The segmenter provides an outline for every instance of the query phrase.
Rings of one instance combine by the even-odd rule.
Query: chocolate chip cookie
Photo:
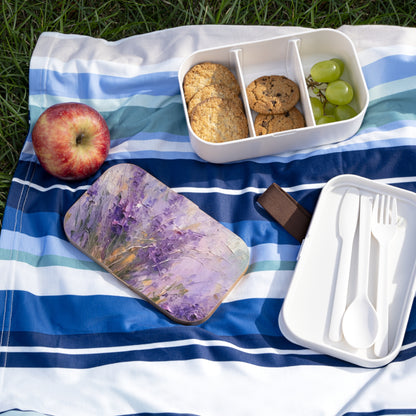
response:
[[[267,115],[263,114],[257,114],[254,124],[255,130],[257,136],[303,127],[305,126],[305,121],[303,116],[301,112],[295,107],[286,112],[282,114],[271,114]]]
[[[295,82],[284,76],[280,75],[269,75],[260,77],[253,81],[247,86],[246,90],[249,104],[251,109],[261,114],[282,114],[294,107],[299,100],[300,95],[298,86]]]

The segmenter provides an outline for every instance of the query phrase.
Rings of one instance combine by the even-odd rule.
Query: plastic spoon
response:
[[[353,242],[357,226],[359,210],[359,203],[360,199],[358,190],[355,188],[349,188],[344,194],[339,211],[338,220],[338,230],[342,243],[339,263],[333,302],[330,325],[328,336],[331,341],[337,342],[341,341],[342,337],[341,324],[347,301],[348,286],[350,274],[352,250],[353,248]]]
[[[360,203],[359,242],[357,287],[356,296],[346,310],[343,318],[342,327],[345,340],[353,347],[358,348],[368,348],[374,343],[378,330],[378,318],[375,309],[368,296],[369,266],[369,262],[371,235],[371,200],[369,196],[361,194]]]

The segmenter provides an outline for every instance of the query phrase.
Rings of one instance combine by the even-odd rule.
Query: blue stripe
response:
[[[190,339],[211,337],[216,334],[214,339],[226,339],[230,332],[239,332],[230,339],[242,340],[247,346],[247,339],[251,347],[256,348],[264,346],[297,349],[283,338],[278,330],[277,319],[281,301],[261,300],[240,301],[222,305],[209,321],[198,327],[184,327],[169,323],[165,319],[152,320],[157,331],[149,331],[149,323],[152,313],[143,314],[142,304],[139,311],[132,308],[134,300],[126,298],[122,304],[115,298],[102,297],[98,296],[88,297],[60,296],[56,297],[38,297],[22,292],[16,292],[14,296],[14,327],[19,326],[20,331],[10,333],[11,346],[15,344],[22,336],[26,344],[31,338],[37,342],[46,340],[62,347],[68,342],[76,342],[74,348],[85,348],[84,340],[90,347],[92,338],[96,347],[108,346],[108,339],[115,345],[113,340],[117,338],[117,345],[143,345],[153,341],[160,342],[169,339],[169,334],[175,338]],[[238,361],[260,366],[273,367],[297,365],[314,365],[329,364],[342,366],[347,364],[326,356],[313,354],[307,355],[264,353],[252,354],[227,346],[207,346],[193,344],[169,348],[164,347],[107,353],[77,354],[7,352],[7,367],[43,367],[88,368],[121,362],[136,361],[145,361],[188,360],[198,358],[216,361]],[[42,326],[44,330],[50,331],[55,335],[46,337],[27,330]],[[59,328],[51,328],[50,316],[59,316]],[[258,336],[241,337],[243,327],[245,332],[252,330],[254,334],[259,332]],[[17,308],[21,301],[25,302],[26,313],[20,314]],[[89,332],[91,323],[95,321],[94,332]],[[72,332],[74,336],[69,336],[64,332]],[[167,332],[162,335],[163,326]],[[100,329],[105,329],[100,336]],[[121,332],[113,331],[122,328]],[[273,334],[267,336],[268,331]],[[79,335],[83,333],[88,336]]]
[[[391,143],[394,143],[393,139],[395,139],[394,135],[394,131],[405,127],[416,128],[416,120],[410,120],[412,119],[406,120],[400,119],[386,122],[382,125],[378,126],[375,126],[374,123],[367,123],[366,117],[369,117],[369,114],[374,111],[371,107],[367,113],[359,132],[358,135],[362,135],[377,132],[387,132],[392,133],[388,135],[392,137]],[[382,101],[381,99],[379,100],[374,100],[372,105],[376,106],[378,102]],[[384,115],[388,118],[388,114]],[[386,121],[386,118],[383,120]]]
[[[124,152],[117,152],[107,155],[107,161],[116,162],[122,163],[127,160],[135,159],[136,161],[140,161],[142,159],[176,160],[192,160],[203,161],[197,154],[192,151],[178,151],[164,150],[160,148],[155,147],[155,149],[145,150],[139,149],[139,150]],[[37,158],[34,154],[25,152],[20,154],[20,160],[24,162],[37,162]]]
[[[9,250],[15,243],[17,247],[35,256],[53,256],[74,257],[74,254],[80,252],[72,246],[69,242],[58,239],[52,236],[38,237],[32,237],[28,235],[11,231],[7,229],[2,229],[2,237],[0,240],[0,249]],[[76,258],[80,258],[78,254]]]
[[[172,99],[170,104],[168,101],[165,106],[160,108],[153,108],[133,106],[128,106],[112,111],[100,111],[107,124],[110,131],[111,140],[118,140],[136,136],[139,134],[162,132],[162,138],[168,132],[173,135],[188,137],[188,133],[183,106]],[[31,119],[34,123],[45,109],[31,105],[30,108]]]
[[[54,96],[62,96],[85,99],[110,99],[128,97],[139,94],[154,95],[174,95],[179,94],[179,86],[176,71],[140,75],[133,77],[120,77],[87,73],[65,73],[44,69],[31,69],[29,76],[30,90],[30,95],[46,94]],[[416,57],[412,55],[389,55],[362,68],[369,89],[381,84],[413,76],[416,63]],[[39,81],[45,79],[49,81],[44,84]]]
[[[189,137],[187,133],[183,135],[180,135],[173,133],[161,131],[159,130],[155,132],[138,132],[137,134],[127,138],[113,139],[111,141],[112,147],[118,146],[123,143],[130,143],[131,141],[144,142],[152,140],[162,140],[171,143],[189,143]]]
[[[250,187],[265,189],[274,181],[285,188],[302,184],[320,184],[340,174],[350,173],[373,178],[383,178],[407,176],[414,176],[414,166],[416,159],[416,143],[412,146],[400,146],[392,148],[373,148],[344,152],[342,148],[337,153],[321,154],[302,160],[294,160],[288,163],[277,162],[264,164],[249,161],[222,165],[217,165],[195,160],[165,160],[161,161],[157,159],[130,159],[125,161],[138,165],[171,188],[186,187],[215,187],[238,190]],[[20,162],[16,170],[15,177],[25,181],[28,177],[27,170],[35,168],[33,175],[32,182],[46,188],[59,183],[74,188],[94,182],[108,168],[122,162],[122,160],[105,162],[101,169],[93,176],[84,181],[67,182],[58,180],[45,172],[39,165],[34,165],[27,162]],[[392,163],[392,160],[400,160],[401,163]]]
[[[298,349],[282,337],[277,325],[277,319],[282,300],[255,300],[234,302],[222,305],[209,321],[198,327],[189,327],[177,326],[160,317],[156,317],[157,322],[151,319],[155,329],[149,329],[149,319],[158,312],[148,310],[144,315],[142,305],[139,310],[134,310],[134,303],[142,303],[131,299],[124,299],[122,305],[117,298],[95,296],[91,297],[60,296],[54,297],[37,297],[24,292],[14,292],[14,313],[13,326],[18,328],[10,333],[10,345],[19,345],[21,337],[27,345],[28,341],[62,347],[66,345],[79,348],[91,347],[91,341],[96,347],[108,346],[109,339],[112,345],[134,345],[165,341],[172,336],[176,339],[202,339],[221,339],[242,342],[245,347],[262,347]],[[98,354],[19,353],[7,352],[7,367],[43,367],[88,368],[120,362],[143,361],[187,360],[197,358],[216,361],[239,361],[261,366],[273,367],[278,366],[327,364],[346,365],[329,357],[312,354],[311,356],[279,355],[272,353],[251,354],[226,346],[212,346],[207,347],[194,344],[170,348],[166,347]],[[59,328],[51,328],[50,316],[59,316]],[[31,330],[43,326],[42,330],[50,332],[49,337]],[[26,311],[20,316],[18,306],[23,300]],[[254,334],[246,337],[241,332],[243,327],[245,332],[252,330]],[[89,333],[91,322],[95,322],[94,332]],[[239,334],[231,336],[231,331]],[[100,335],[100,328],[105,330]],[[122,328],[121,332],[113,331]],[[98,311],[106,311],[102,315]],[[166,332],[162,333],[163,326]]]
[[[381,84],[413,76],[415,75],[416,56],[412,55],[389,55],[370,64],[366,65],[362,68],[367,85],[369,89]]]
[[[99,74],[87,73],[65,73],[44,69],[31,69],[29,73],[29,81],[30,95],[34,95],[45,94],[53,96],[59,96],[80,99],[114,99],[128,97],[141,94],[152,95],[175,95],[179,94],[179,84],[177,76],[177,72],[163,72],[147,74],[131,77],[119,77]]]
[[[160,342],[165,343],[188,340],[211,341],[223,341],[233,346],[246,349],[269,348],[275,348],[281,350],[302,350],[303,348],[292,343],[282,336],[271,336],[260,334],[256,334],[229,336],[224,336],[212,333],[208,331],[201,326],[178,326],[166,328],[157,328],[132,332],[114,333],[75,334],[71,335],[58,335],[29,332],[11,332],[9,335],[9,341],[8,345],[12,347],[40,347],[77,349],[102,348],[141,345],[147,345]]]
[[[25,291],[0,291],[0,299],[7,300],[13,307],[13,320],[10,328],[6,326],[5,331],[20,332],[27,332],[62,335],[102,333],[130,333],[157,328],[171,328],[177,326],[154,307],[144,300],[133,298],[101,295],[87,296],[65,295],[57,296],[37,296]],[[222,304],[208,321],[200,326],[206,330],[222,336],[230,336],[263,333],[272,336],[281,335],[277,323],[277,317],[282,303],[282,299],[248,299]],[[57,320],[49,319],[56,316]]]
[[[361,129],[377,128],[378,131],[384,131],[391,128],[384,129],[386,125],[391,125],[391,123],[397,123],[398,127],[408,126],[410,127],[415,125],[416,115],[412,110],[416,104],[416,89],[413,89],[384,97],[371,102],[365,115]]]
[[[416,159],[416,148],[412,146],[403,146],[390,149],[371,149],[318,156],[285,164],[281,163],[259,164],[252,162],[238,163],[218,166],[191,160],[165,160],[162,164],[153,159],[130,160],[172,188],[189,187],[215,187],[234,190],[244,189],[250,187],[265,189],[274,181],[284,188],[303,183],[311,184],[324,182],[340,174],[351,173],[372,178],[372,179],[409,176],[413,176]],[[204,194],[190,193],[185,195],[195,202],[199,207],[218,219],[230,222],[230,217],[236,215],[238,219],[259,219],[258,206],[254,205],[256,194],[248,193],[241,195],[225,195],[214,193]],[[39,210],[44,211],[47,203],[51,210],[68,209],[84,191],[72,192],[64,192],[56,189],[45,193],[39,199],[39,192],[32,188],[25,200],[25,211],[32,212]],[[32,182],[46,188],[58,184],[75,188],[93,183],[105,170],[118,163],[117,161],[107,161],[96,175],[83,182],[64,182],[52,177],[37,164],[33,175]],[[294,197],[309,210],[313,211],[320,188],[293,193]],[[13,181],[8,203],[12,207],[16,208],[21,201],[20,194],[23,186]],[[25,180],[27,176],[27,169],[31,169],[35,166],[20,161],[14,177]],[[234,200],[238,201],[239,207],[232,211],[229,203]]]
[[[414,145],[390,149],[369,149],[365,151],[346,152],[316,157],[289,163],[258,164],[249,162],[217,166],[194,161],[166,161],[162,164],[156,163],[154,159],[144,159],[137,163],[151,174],[169,186],[173,187],[192,186],[216,186],[227,189],[243,189],[249,186],[265,189],[275,179],[283,187],[299,183],[326,181],[339,174],[351,173],[376,179],[413,176],[416,162],[416,154]],[[69,208],[83,192],[82,190],[76,193],[53,190],[45,193],[39,199],[39,192],[32,188],[25,187],[14,181],[10,189],[8,204],[5,211],[3,227],[9,230],[17,229],[33,237],[42,237],[49,234],[64,239],[61,225],[63,217]],[[255,202],[256,195],[249,193],[238,196],[215,194],[189,194],[185,195],[193,201],[204,211],[222,223],[227,224],[242,223],[236,227],[232,226],[233,230],[240,229],[242,234],[251,228],[243,221],[253,221],[251,232],[254,238],[250,241],[250,235],[244,235],[245,241],[251,246],[264,242],[275,242],[276,234],[270,235],[272,228],[278,229],[276,225]],[[33,176],[33,183],[38,183],[46,187],[59,183],[75,187],[93,182],[105,170],[116,163],[107,161],[96,175],[84,182],[67,183],[50,177],[39,165],[32,165],[21,162],[16,170],[16,177],[23,179]],[[312,213],[314,210],[320,189],[295,193],[295,198]],[[415,191],[416,187],[415,183],[406,183],[399,186]],[[279,242],[293,244],[292,240],[283,237]],[[23,222],[19,211],[23,204],[24,204]],[[47,209],[52,212],[35,212],[40,209]],[[261,241],[258,236],[265,236],[267,240]]]
[[[408,170],[408,164],[388,166],[394,168],[393,172],[385,167],[392,155],[397,155],[401,158],[411,160],[415,158],[415,146],[404,146],[391,149],[373,149],[362,151],[333,153],[328,155],[319,155],[303,160],[295,160],[290,163],[278,163],[260,164],[253,162],[249,162],[220,165],[215,165],[193,160],[166,160],[160,163],[155,159],[128,160],[129,163],[133,163],[141,167],[168,186],[173,188],[184,187],[215,187],[238,190],[250,187],[265,189],[274,181],[284,188],[304,183],[308,184],[321,183],[339,174],[346,173],[366,174],[369,170],[361,162],[367,158],[371,160],[371,154],[380,155],[371,163],[377,167],[377,173],[382,173],[384,177],[390,177],[403,176]],[[67,182],[58,180],[45,172],[38,164],[33,175],[32,182],[46,188],[60,183],[73,188],[93,183],[106,170],[112,166],[123,161],[107,161],[97,174],[85,181]],[[16,171],[15,177],[24,181],[27,177],[27,169],[31,167],[28,162],[20,162]],[[341,159],[346,159],[347,163],[340,164]]]
[[[7,207],[3,220],[3,228],[12,231],[16,228],[20,232],[35,238],[42,238],[49,235],[67,241],[67,238],[64,232],[62,224],[65,211],[61,214],[53,212],[22,213],[11,207]],[[254,246],[259,244],[270,243],[289,244],[298,244],[295,239],[291,236],[279,225],[271,220],[267,221],[261,219],[257,221],[241,221],[233,223],[228,223],[221,221],[219,222],[238,235],[245,241],[248,246]],[[20,219],[15,223],[16,216]]]
[[[11,231],[7,229],[3,228],[2,233],[2,237],[0,240],[0,258],[6,259],[13,258],[13,251],[14,257],[19,256],[21,252],[36,256],[54,256],[85,261],[92,262],[89,258],[85,256],[69,242],[51,236],[39,237],[32,237],[26,234]],[[280,244],[277,248],[277,241],[272,243],[266,244],[263,240],[261,243],[251,246],[251,250],[252,256],[256,262],[267,261],[271,259],[277,261],[296,261],[299,245]],[[15,245],[19,247],[20,251],[9,249]],[[4,254],[2,256],[2,249]]]
[[[384,415],[388,416],[390,415],[394,416],[403,415],[415,415],[416,413],[416,408],[405,408],[407,409],[399,408],[390,408],[388,409],[383,409],[375,411],[367,412],[359,411],[361,412],[350,412],[344,413],[344,416],[380,416]]]
[[[278,317],[283,299],[247,299],[222,304],[208,321],[198,326],[182,326],[172,322],[148,303],[139,299],[100,295],[88,296],[63,295],[59,296],[36,296],[28,292],[16,291],[12,294],[8,291],[0,291],[0,299],[9,303],[13,311],[12,327],[5,327],[6,332],[10,331],[10,345],[32,345],[61,346],[69,348],[82,348],[145,344],[154,342],[187,339],[196,339],[211,340],[216,339],[227,340],[240,346],[252,348],[266,347],[293,349],[295,347],[283,338],[278,325]],[[402,351],[398,359],[405,359],[415,356],[416,346]],[[405,344],[413,342],[416,332],[408,328]],[[416,322],[416,308],[414,304],[410,316],[410,322]]]
[[[184,142],[189,142],[188,133],[182,105],[174,103],[154,111],[154,109],[135,107],[128,107],[112,112],[103,112],[111,132],[112,146],[116,145],[123,141],[134,139],[146,140],[147,135],[153,139],[172,141],[168,137],[174,135],[175,141]],[[414,91],[406,91],[371,101],[358,135],[363,134],[367,130],[377,128],[384,131],[391,130],[396,122],[398,127],[407,121],[406,125],[413,126],[416,118],[414,114],[407,111],[403,111],[403,107],[408,109],[413,107],[415,100]],[[199,159],[189,144],[190,151],[182,156],[180,152],[164,156],[160,150],[146,151],[148,158],[154,156],[158,158],[166,157],[170,158],[179,157]],[[296,155],[286,157],[268,157],[257,159],[256,163],[267,163],[267,160],[286,162],[300,157]],[[30,112],[34,121],[44,109],[31,106]],[[314,150],[310,156],[327,153],[334,150]],[[112,156],[121,159],[123,156],[129,159],[136,157],[134,153]],[[25,155],[24,159],[32,161],[32,155]],[[164,131],[170,131],[172,135],[167,135]],[[359,149],[360,144],[355,144],[356,148]],[[383,146],[388,145],[387,141]]]
[[[175,102],[158,109],[139,107],[127,107],[111,112],[101,112],[107,123],[110,131],[111,139],[117,139],[131,137],[141,133],[145,133],[164,132],[168,131],[172,134],[177,135],[187,136],[188,133],[183,106]]]
[[[9,416],[51,416],[53,415],[48,415],[45,413],[39,413],[34,411],[26,410],[20,410],[16,408],[13,409],[4,411],[5,412],[0,412],[0,415]]]
[[[145,412],[147,413],[139,413],[131,414],[119,415],[122,416],[202,416],[200,415],[188,413],[165,413],[167,412],[159,413],[149,413]]]
[[[202,416],[200,415],[188,413],[173,413],[169,412],[157,413],[149,413],[145,412],[147,413],[139,413],[120,415],[121,416]]]
[[[210,215],[223,222],[229,223],[247,220],[262,220],[265,214],[261,206],[256,203],[258,194],[251,192],[247,192],[240,195],[231,195],[218,192],[201,193],[197,192],[180,192],[185,196],[192,201]],[[30,214],[42,212],[61,212],[63,215],[69,207],[85,192],[85,189],[81,189],[76,192],[67,191],[66,192],[61,189],[54,188],[47,191],[41,191],[31,187],[24,206],[25,214]],[[26,186],[14,181],[11,195],[8,202],[10,207],[17,208],[20,202],[20,194]],[[304,202],[306,198],[310,198],[310,193],[315,191],[303,191],[297,193],[296,197]],[[228,184],[223,184],[225,190],[230,189]],[[249,186],[258,187],[254,184]]]
[[[196,153],[192,152],[168,151],[164,151],[160,149],[155,148],[154,150],[142,150],[127,152],[119,152],[114,154],[110,154],[107,159],[109,161],[120,161],[120,162],[131,159],[135,159],[139,161],[143,158],[148,159],[173,160],[190,160],[203,161]]]
[[[33,352],[15,352],[9,351],[7,357],[7,367],[17,367],[21,368],[40,367],[81,368],[89,368],[123,362],[136,361],[145,361],[152,362],[200,359],[210,360],[218,362],[225,361],[243,362],[258,366],[269,367],[280,367],[312,365],[328,365],[340,367],[355,367],[355,365],[327,356],[313,353],[307,354],[296,354],[297,347],[286,343],[285,347],[289,350],[287,354],[283,353],[264,352],[258,353],[254,350],[250,352],[233,348],[232,344],[228,346],[222,345],[212,345],[206,346],[192,343],[187,345],[170,347],[166,345],[159,348],[154,347],[147,349],[140,348],[136,349],[132,348],[128,351],[120,351],[104,353],[79,354],[63,353]],[[403,351],[397,356],[396,361],[404,361],[414,357],[416,353],[416,346]],[[131,342],[130,346],[148,344],[149,340],[143,341],[144,333],[129,333],[131,340],[136,337],[136,342]],[[273,338],[268,337],[267,342],[268,348],[281,348],[272,341],[276,339],[280,341],[281,337]],[[199,328],[189,327],[189,340],[198,339],[194,335]],[[55,341],[62,348],[61,341],[69,338],[55,336]],[[111,334],[120,337],[119,341],[124,339],[122,334]],[[101,334],[95,334],[96,339],[101,339]],[[159,337],[156,342],[166,342]],[[30,334],[25,334],[26,339],[30,339]]]
[[[5,412],[0,412],[0,415],[7,416],[51,416],[53,415],[48,415],[44,413],[39,413],[34,411],[26,410],[21,410],[17,409],[6,410]],[[155,413],[142,412],[140,413],[117,415],[120,416],[202,416],[197,414],[185,413],[173,413],[169,412]]]
[[[167,348],[163,347],[146,350],[136,350],[110,353],[84,354],[41,353],[19,352],[9,352],[7,358],[7,367],[32,368],[73,368],[80,369],[91,368],[124,362],[139,361],[155,362],[178,361],[186,361],[196,359],[203,359],[218,362],[226,362],[235,361],[263,367],[281,367],[315,365],[329,365],[341,367],[351,367],[352,365],[337,359],[312,353],[303,355],[264,353],[252,354],[231,348],[219,346],[210,346],[190,345],[186,346]]]
[[[12,231],[18,231],[27,234],[32,237],[45,237],[49,235],[65,240],[67,240],[62,226],[63,220],[63,216],[54,212],[45,212],[29,214],[21,212],[7,205],[3,221],[2,228]]]

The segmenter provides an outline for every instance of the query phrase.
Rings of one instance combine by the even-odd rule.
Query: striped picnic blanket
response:
[[[416,192],[416,29],[380,26],[343,26],[339,29],[354,41],[370,93],[370,103],[361,128],[354,137],[333,145],[219,165],[200,160],[190,145],[176,74],[183,59],[195,50],[295,33],[306,29],[291,27],[188,26],[136,36],[113,42],[81,36],[45,32],[39,39],[31,59],[29,77],[30,128],[42,112],[57,101],[81,101],[101,111],[109,126],[113,143],[107,161],[96,175],[83,182],[64,182],[50,176],[40,167],[34,154],[29,131],[11,186],[0,238],[0,413],[10,416],[20,414],[71,415],[345,415],[416,414],[416,308],[412,309],[403,346],[396,360],[381,369],[365,369],[293,344],[283,337],[278,326],[279,312],[296,264],[300,244],[261,210],[254,201],[274,181],[312,213],[323,185],[336,175],[352,173]],[[134,163],[197,204],[203,210],[244,239],[250,250],[250,265],[243,279],[208,321],[195,327],[175,324],[72,246],[63,234],[62,219],[68,209],[106,169],[121,162]]]

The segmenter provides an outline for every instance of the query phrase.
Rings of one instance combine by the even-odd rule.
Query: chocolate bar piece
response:
[[[263,194],[259,196],[258,201],[261,206],[282,226],[294,237],[300,242],[304,239],[312,216],[309,212],[277,184],[273,183]]]

